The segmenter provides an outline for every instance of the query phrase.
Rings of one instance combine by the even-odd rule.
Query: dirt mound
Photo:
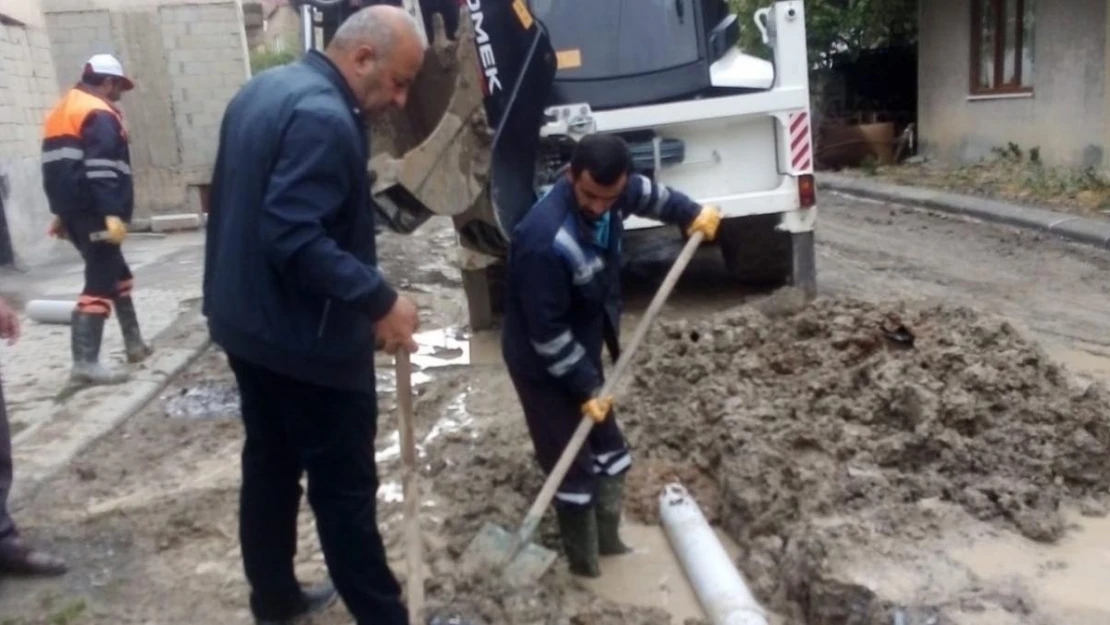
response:
[[[921,523],[921,501],[952,502],[980,520],[1004,524],[1037,541],[1055,541],[1064,533],[1060,502],[1097,496],[1110,486],[1110,402],[1103,387],[1075,388],[1065,373],[1009,324],[960,307],[867,303],[845,299],[820,299],[801,312],[769,315],[750,308],[703,321],[663,323],[637,365],[622,417],[640,464],[673,463],[716,481],[720,500],[701,504],[745,547],[749,579],[790,579],[790,573],[777,567],[811,568],[825,547],[812,544],[815,521],[832,519],[881,520],[879,533],[893,534]],[[629,510],[651,509],[659,492],[645,488],[640,502],[634,492]]]

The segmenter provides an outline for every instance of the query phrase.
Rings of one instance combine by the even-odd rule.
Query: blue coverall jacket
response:
[[[602,350],[607,332],[615,336],[619,331],[620,297],[619,274],[623,218],[635,214],[688,228],[699,212],[701,207],[685,195],[635,173],[606,217],[593,225],[582,216],[569,181],[562,179],[539,200],[513,231],[508,261],[508,290],[502,342],[503,357],[515,377],[537,383],[558,384],[579,401],[587,401],[602,386]]]

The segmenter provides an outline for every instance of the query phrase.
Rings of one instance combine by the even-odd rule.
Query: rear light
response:
[[[815,205],[816,201],[816,196],[814,176],[810,174],[798,176],[798,188],[800,204],[802,208],[809,208]]]

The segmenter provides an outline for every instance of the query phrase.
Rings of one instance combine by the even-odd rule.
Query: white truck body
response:
[[[698,203],[718,205],[726,219],[766,214],[783,214],[780,229],[791,233],[813,231],[816,215],[815,207],[804,207],[798,185],[804,180],[812,186],[814,155],[811,125],[804,5],[801,0],[775,2],[772,7],[758,11],[754,19],[774,53],[774,64],[733,50],[710,67],[714,87],[765,89],[756,92],[595,112],[585,103],[548,108],[549,116],[559,121],[548,123],[540,134],[579,136],[595,132],[609,133],[651,129],[662,139],[679,139],[685,144],[685,157],[681,163],[662,164],[656,170],[657,180],[692,196]],[[635,230],[661,227],[659,222],[634,215],[625,221],[626,229]]]

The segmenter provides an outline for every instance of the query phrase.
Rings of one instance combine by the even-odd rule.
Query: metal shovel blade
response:
[[[555,552],[530,542],[519,549],[515,556],[512,556],[515,534],[487,521],[468,545],[461,558],[461,568],[468,573],[480,573],[484,571],[494,571],[498,568],[502,568],[502,575],[511,585],[530,584],[541,578],[554,562],[557,556]]]

